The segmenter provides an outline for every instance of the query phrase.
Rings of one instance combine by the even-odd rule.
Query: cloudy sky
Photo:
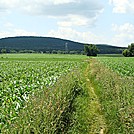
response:
[[[127,46],[132,42],[134,42],[134,0],[0,0],[0,38],[18,36],[40,36],[55,37],[77,41],[84,43],[93,43],[95,44],[102,43],[119,46]]]

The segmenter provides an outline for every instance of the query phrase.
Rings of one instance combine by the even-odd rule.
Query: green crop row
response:
[[[22,62],[16,61],[7,61],[3,62],[0,62],[0,99],[1,97],[0,104],[0,112],[1,124],[0,122],[1,127],[6,127],[11,122],[16,119],[17,116],[21,108],[22,108],[26,105],[24,103],[29,100],[29,95],[33,95],[36,91],[41,90],[48,88],[51,88],[55,83],[61,76],[65,75],[74,68],[76,68],[80,67],[80,63],[75,61],[48,61],[38,61],[34,62],[30,61],[20,61]]]
[[[113,57],[115,58],[109,57],[104,57],[106,58],[102,57],[98,57],[100,58],[96,58],[107,67],[110,69],[111,69],[116,72],[122,76],[130,76],[134,77],[134,58],[119,57]]]

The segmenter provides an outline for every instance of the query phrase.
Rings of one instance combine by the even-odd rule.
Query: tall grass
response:
[[[89,114],[88,107],[88,93],[86,89],[85,88],[85,84],[84,84],[82,71],[78,70],[80,71],[74,71],[70,73],[66,76],[60,79],[53,87],[42,90],[39,90],[29,97],[29,101],[26,103],[24,108],[20,111],[19,115],[14,121],[9,123],[10,125],[6,128],[2,128],[2,133],[22,134],[60,134],[60,133],[64,134],[71,133],[76,134],[80,133],[83,134],[88,133],[89,122],[88,121],[88,112]],[[84,66],[82,69],[85,68]]]
[[[122,77],[116,73],[109,69],[99,62],[97,60],[93,59],[91,63],[91,70],[90,77],[92,80],[96,88],[96,92],[99,98],[105,117],[107,121],[108,131],[109,134],[130,134],[134,133],[134,97],[133,99],[134,93],[134,77]]]

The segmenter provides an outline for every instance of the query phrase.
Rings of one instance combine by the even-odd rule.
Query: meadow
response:
[[[1,133],[29,133],[40,134],[44,133],[53,134],[68,133],[73,134],[82,133],[80,134],[95,133],[93,134],[102,132],[111,134],[116,133],[120,133],[124,134],[129,133],[133,133],[134,128],[133,123],[134,125],[134,97],[134,58],[114,57],[99,57],[91,58],[81,55],[37,54],[0,54],[0,99],[1,97],[0,106],[0,116],[1,120],[0,125],[1,129]]]

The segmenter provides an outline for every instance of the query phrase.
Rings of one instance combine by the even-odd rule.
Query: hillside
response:
[[[26,36],[23,36],[19,37],[12,37],[4,38],[0,39],[0,50],[2,49],[6,49],[7,51],[14,50],[18,51],[21,50],[28,50],[41,51],[45,52],[46,51],[58,50],[65,51],[83,51],[84,47],[84,44],[82,43],[72,41],[63,39],[48,37],[40,37]],[[111,54],[115,53],[117,54],[121,53],[123,49],[125,49],[126,48],[112,46],[108,45],[101,44],[97,44],[97,46],[100,50],[100,53],[103,54]]]
[[[105,44],[96,44],[97,48],[99,48],[100,52],[98,53],[103,54],[121,54],[124,49],[126,49],[126,47],[119,47]]]

